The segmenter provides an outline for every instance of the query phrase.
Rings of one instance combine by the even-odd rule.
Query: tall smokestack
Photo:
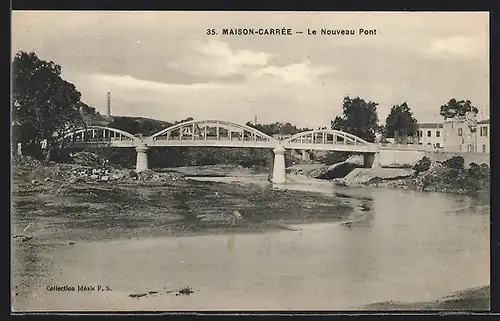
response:
[[[110,117],[111,113],[111,99],[110,92],[107,92],[107,116]]]
[[[257,116],[255,116],[254,123],[254,125],[257,125]]]

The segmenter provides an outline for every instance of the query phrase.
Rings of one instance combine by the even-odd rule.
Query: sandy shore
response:
[[[385,310],[383,311],[422,310],[442,310],[475,311],[490,310],[490,297],[491,287],[489,286],[480,287],[469,289],[465,291],[461,291],[435,301],[425,302],[404,303],[402,302],[384,302],[376,303],[361,307],[362,310],[377,311]]]

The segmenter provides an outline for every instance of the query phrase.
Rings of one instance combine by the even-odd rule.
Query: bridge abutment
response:
[[[147,152],[149,148],[146,144],[142,144],[136,147],[137,156],[136,159],[136,172],[140,172],[144,171],[148,169],[148,159]]]
[[[274,156],[273,174],[272,178],[272,182],[275,184],[283,184],[286,182],[285,171],[285,148],[280,145],[273,150]]]
[[[363,160],[363,167],[366,168],[375,168],[380,167],[380,156],[378,152],[376,153],[367,153],[363,154],[364,159]]]

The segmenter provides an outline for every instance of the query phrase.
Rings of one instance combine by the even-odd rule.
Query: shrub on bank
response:
[[[483,163],[479,165],[473,162],[469,164],[468,174],[469,176],[476,179],[484,179],[490,177],[490,170],[489,166],[485,163]]]
[[[421,190],[426,191],[445,192],[458,193],[462,194],[481,191],[488,191],[490,186],[490,169],[488,165],[484,163],[480,165],[473,163],[470,164],[470,168],[466,170],[463,164],[463,157],[457,156],[449,159],[441,163],[432,163],[430,159],[426,157],[423,158],[414,165],[415,175],[408,179],[400,180],[391,184],[391,186]]]
[[[428,171],[430,168],[432,163],[430,159],[427,157],[425,156],[421,159],[414,165],[412,169],[414,170],[416,175],[420,174],[419,173]]]
[[[461,156],[456,156],[452,157],[443,162],[442,164],[448,168],[459,170],[463,170],[464,168],[464,158]]]

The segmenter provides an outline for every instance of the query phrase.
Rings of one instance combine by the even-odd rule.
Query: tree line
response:
[[[19,51],[15,56],[12,63],[12,141],[14,147],[20,142],[25,149],[32,147],[38,150],[42,142],[46,143],[45,156],[49,157],[51,149],[57,145],[64,132],[98,122],[108,121],[107,126],[124,130],[133,134],[141,134],[148,136],[172,125],[194,119],[190,117],[172,123],[164,121],[135,117],[113,117],[111,121],[105,119],[92,107],[80,100],[82,95],[74,85],[61,77],[61,66],[52,61],[41,60],[34,52]],[[378,103],[360,98],[345,96],[342,103],[342,113],[331,121],[331,129],[348,132],[370,142],[374,142],[377,134],[389,138],[413,136],[416,130],[415,126],[417,122],[407,102],[392,106],[384,124],[380,124],[377,109]],[[454,97],[440,107],[440,115],[445,119],[454,119],[462,122],[471,115],[476,116],[479,110],[468,100],[457,100]],[[268,135],[291,135],[312,129],[298,127],[289,123],[254,124],[247,121],[248,126],[255,128]]]

